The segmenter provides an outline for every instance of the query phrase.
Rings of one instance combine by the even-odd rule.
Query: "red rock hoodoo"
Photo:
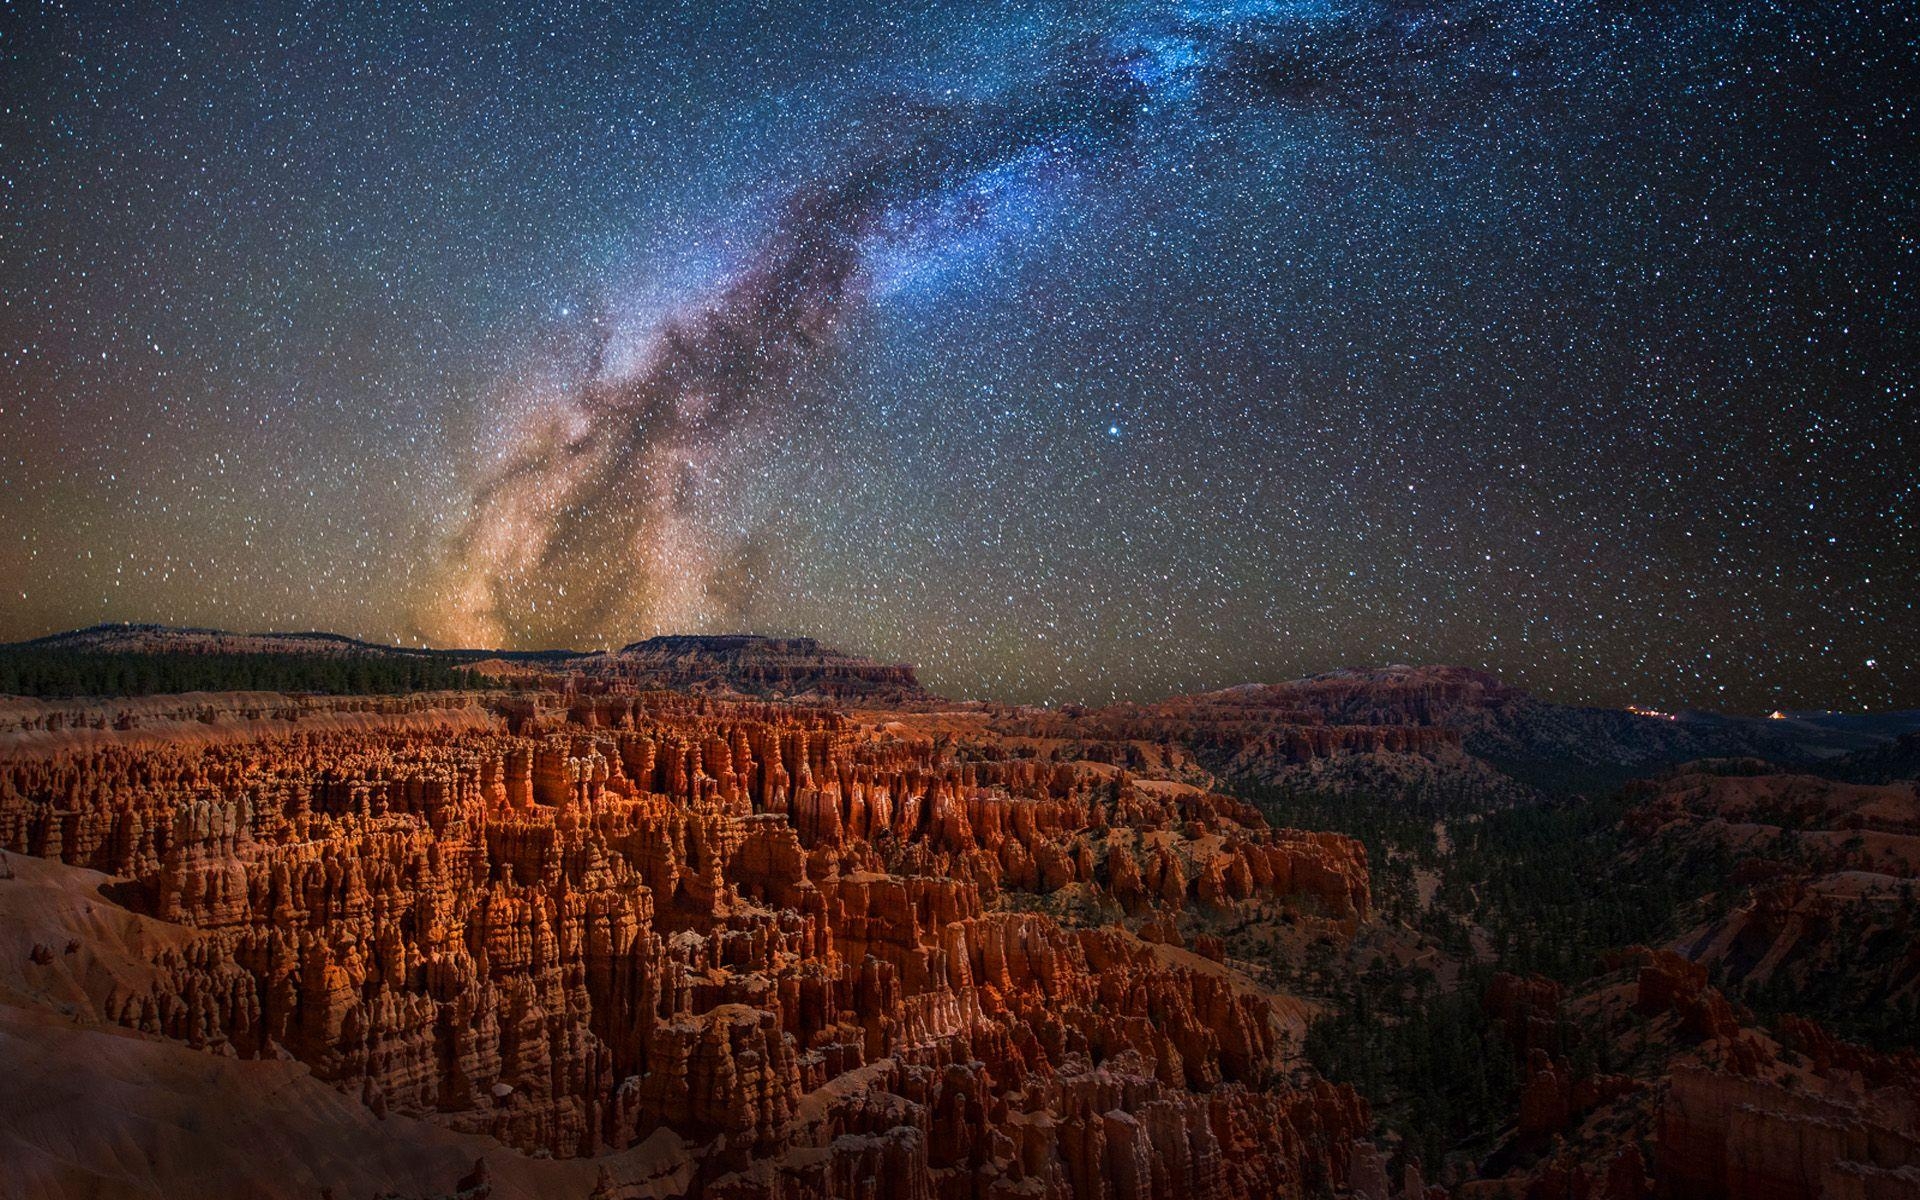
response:
[[[609,1154],[670,1131],[692,1164],[685,1185],[706,1196],[1260,1197],[1304,1194],[1347,1181],[1349,1149],[1371,1126],[1359,1097],[1296,1068],[1284,1004],[1228,964],[1169,945],[1182,918],[1273,905],[1338,939],[1369,914],[1365,853],[1341,835],[1273,830],[1238,802],[1194,787],[1138,779],[1110,765],[1011,752],[999,743],[815,707],[619,692],[583,698],[544,693],[477,708],[472,699],[261,703],[137,702],[133,713],[19,716],[0,773],[0,847],[115,876],[109,892],[154,919],[144,970],[89,975],[88,1001],[104,1021],[241,1061],[292,1057],[368,1106],[561,1158]]]

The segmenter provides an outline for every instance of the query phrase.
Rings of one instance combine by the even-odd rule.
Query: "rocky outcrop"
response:
[[[1000,734],[1053,746],[1061,756],[1109,762],[1132,769],[1247,780],[1290,791],[1392,795],[1435,812],[1486,810],[1536,798],[1540,792],[1588,791],[1614,787],[1632,777],[1699,758],[1757,754],[1782,762],[1813,763],[1822,755],[1879,744],[1886,736],[1805,722],[1571,707],[1543,701],[1482,671],[1448,666],[1349,668],[1279,684],[1252,684],[1141,704],[1121,704],[1097,710],[1014,710],[996,713],[993,726]]]
[[[1499,971],[1490,981],[1483,999],[1483,1007],[1489,1016],[1500,1022],[1508,1040],[1522,1055],[1537,1049],[1556,1054],[1563,1049],[1560,1027],[1563,1019],[1561,1011],[1565,990],[1558,982],[1541,976],[1521,976]]]
[[[890,664],[824,647],[812,638],[773,638],[750,635],[683,635],[654,637],[605,655],[585,656],[568,662],[568,669],[593,680],[613,680],[640,687],[680,691],[779,698],[827,699],[844,703],[902,702],[925,698],[910,664]]]
[[[1794,998],[1791,1006],[1803,1015],[1849,1021],[1884,1013],[1889,1034],[1899,1027],[1898,1015],[1920,1005],[1920,797],[1912,781],[1860,784],[1770,770],[1760,763],[1703,764],[1636,787],[1625,827],[1652,852],[1727,865],[1737,901],[1715,912],[1711,920],[1687,935],[1682,946],[1687,958],[1719,973],[1729,992]]]
[[[1707,969],[1670,950],[1651,952],[1637,974],[1635,1008],[1642,1015],[1651,1016],[1672,1013],[1678,1017],[1680,1029],[1685,1035],[1698,1038],[1733,1039],[1739,1037],[1741,1025],[1731,1004],[1719,990],[1709,986]]]
[[[1068,743],[1076,756],[1137,767],[1169,761],[1176,763],[1189,753],[1219,775],[1271,777],[1286,767],[1343,755],[1424,754],[1460,746],[1458,733],[1423,721],[1417,705],[1411,711],[1386,706],[1349,706],[1329,702],[1304,683],[1254,686],[1174,698],[1150,704],[1123,704],[1100,710],[1024,711],[1001,719],[995,726],[1005,732]]]
[[[0,847],[114,875],[118,897],[174,931],[95,988],[88,1001],[106,1022],[241,1061],[294,1058],[377,1113],[402,1115],[562,1158],[609,1154],[669,1132],[693,1148],[690,1187],[712,1197],[869,1196],[875,1178],[901,1196],[1287,1196],[1346,1183],[1349,1147],[1371,1124],[1356,1094],[1294,1071],[1275,1000],[1230,966],[1214,938],[1196,955],[1128,932],[1273,908],[1338,938],[1369,915],[1365,853],[1352,838],[1269,828],[1236,800],[1111,768],[861,725],[833,709],[612,691],[508,697],[478,719],[436,723],[431,708],[349,729],[305,708],[243,734],[21,743],[0,765]]]
[[[1888,1108],[1889,1099],[1841,1087],[1827,1096],[1772,1080],[1688,1066],[1674,1070],[1660,1115],[1659,1138],[1667,1194],[1676,1196],[1781,1198],[1831,1195],[1829,1184],[1857,1195],[1914,1196],[1920,1149],[1909,1097]]]

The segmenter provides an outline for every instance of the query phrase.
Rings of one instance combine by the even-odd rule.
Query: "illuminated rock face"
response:
[[[291,1055],[381,1113],[412,1114],[560,1157],[605,1154],[669,1129],[698,1150],[692,1186],[710,1196],[871,1195],[927,1196],[1168,1197],[1285,1196],[1346,1182],[1350,1149],[1371,1122],[1352,1091],[1293,1075],[1274,999],[1211,958],[1144,941],[1119,924],[1062,921],[1062,897],[1163,927],[1180,913],[1279,904],[1338,938],[1369,915],[1365,852],[1342,836],[1272,830],[1239,802],[1192,787],[1142,782],[1115,768],[1012,751],[988,735],[927,734],[815,708],[654,695],[503,700],[499,713],[415,705],[346,726],[324,702],[263,722],[100,731],[65,739],[42,728],[0,760],[0,847],[130,878],[131,901],[182,932],[93,999],[105,1020],[242,1060]]]
[[[847,702],[915,700],[923,695],[911,665],[884,663],[824,647],[812,638],[770,638],[746,635],[688,635],[657,637],[628,645],[613,654],[578,659],[572,666],[596,678],[620,680],[679,691],[739,693],[754,696],[817,696]]]

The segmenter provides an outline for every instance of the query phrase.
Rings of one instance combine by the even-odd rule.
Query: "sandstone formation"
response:
[[[1771,1034],[1708,982],[1706,969],[1671,951],[1636,948],[1617,958],[1627,986],[1609,984],[1571,999],[1540,981],[1506,977],[1489,994],[1525,1065],[1510,1155],[1528,1145],[1544,1152],[1531,1167],[1505,1177],[1460,1185],[1461,1197],[1523,1197],[1527,1200],[1775,1199],[1869,1196],[1909,1200],[1920,1195],[1920,1061],[1910,1052],[1880,1055],[1835,1039],[1816,1023],[1792,1018]],[[1575,1042],[1604,1040],[1633,1067],[1631,1073],[1583,1073],[1573,1065]],[[1526,1045],[1550,1027],[1560,1048]]]
[[[1658,1111],[1659,1164],[1664,1194],[1709,1197],[1920,1196],[1920,1062],[1911,1051],[1883,1056],[1838,1041],[1813,1022],[1794,1018],[1782,1023],[1778,1039],[1742,1025],[1732,1004],[1706,981],[1703,969],[1669,952],[1659,952],[1640,969],[1636,1007],[1650,1016],[1672,1012],[1684,1037],[1703,1039],[1704,1052],[1684,1056],[1670,1065]]]
[[[1272,1196],[1346,1184],[1351,1147],[1372,1123],[1359,1097],[1295,1069],[1285,1004],[1221,962],[1217,941],[1179,949],[1184,924],[1265,905],[1340,938],[1369,915],[1365,854],[1340,835],[1273,830],[1236,800],[1099,764],[1022,755],[995,743],[857,721],[836,710],[616,690],[498,696],[489,708],[423,699],[282,702],[221,697],[15,713],[0,771],[0,847],[113,877],[105,896],[147,914],[151,931],[111,971],[86,968],[65,994],[107,1023],[237,1061],[295,1059],[379,1116],[419,1120],[562,1159],[621,1154],[668,1133],[686,1148],[686,1187],[709,1196]],[[72,974],[50,940],[20,970]]]
[[[1769,769],[1764,763],[1724,762],[1697,765],[1635,787],[1625,825],[1645,858],[1660,847],[1721,865],[1729,898],[1706,906],[1712,917],[1665,949],[1631,948],[1610,956],[1605,974],[1577,995],[1546,979],[1496,975],[1485,996],[1488,1015],[1500,1024],[1523,1066],[1513,1145],[1543,1148],[1538,1162],[1504,1179],[1464,1185],[1463,1194],[1560,1197],[1775,1198],[1920,1198],[1920,1057],[1912,1050],[1917,975],[1914,837],[1920,830],[1914,781],[1856,784]],[[1834,1033],[1829,1021],[1845,1022],[1908,1047],[1879,1053]],[[1573,1063],[1601,1044],[1626,1072],[1580,1071]],[[1764,1020],[1728,991],[1800,1009]]]
[[[1747,899],[1686,936],[1687,957],[1722,972],[1727,983],[1819,1003],[1920,1022],[1920,787],[1912,779],[1867,785],[1768,770],[1760,764],[1723,764],[1683,771],[1634,789],[1640,804],[1628,814],[1627,827],[1648,844],[1711,849],[1734,862],[1733,881],[1747,889]]]
[[[1780,762],[1814,762],[1823,754],[1881,746],[1887,738],[1800,720],[1773,721],[1695,713],[1665,714],[1561,705],[1542,700],[1483,671],[1451,666],[1390,666],[1341,670],[1279,684],[1251,684],[1142,704],[1122,704],[1095,710],[1015,710],[993,722],[1003,735],[1065,742],[1076,755],[1146,769],[1182,768],[1186,772],[1329,793],[1364,791],[1434,808],[1493,807],[1525,801],[1545,792],[1609,788],[1636,776],[1700,758],[1758,754]]]
[[[1920,811],[1899,745],[1804,776],[1743,759],[1705,762],[1636,787],[1611,837],[1627,874],[1681,861],[1701,880],[1656,949],[1628,948],[1549,977],[1497,972],[1499,945],[1470,923],[1423,943],[1416,922],[1477,898],[1445,873],[1476,822],[1703,747],[1801,754],[1822,726],[1565,709],[1463,668],[1381,668],[1088,711],[945,701],[923,692],[912,672],[795,638],[659,638],[604,654],[459,655],[497,689],[356,696],[200,693],[107,700],[0,700],[0,1045],[43,1102],[0,1104],[22,1194],[47,1196],[215,1193],[407,1197],[1046,1198],[1349,1196],[1624,1200],[1692,1196],[1915,1197],[1920,1059],[1882,1051],[1920,995],[1915,909]],[[1459,1143],[1400,1136],[1352,1090],[1318,1077],[1301,1051],[1315,1013],[1413,971],[1434,1003],[1465,985],[1501,1064],[1492,1118]],[[1348,804],[1382,815],[1346,828],[1418,834],[1373,865],[1356,837],[1273,827],[1225,783],[1304,823],[1343,822]],[[271,654],[389,654],[344,640],[263,634]],[[94,635],[187,654],[205,632],[114,628]],[[273,1173],[232,1148],[256,1144],[302,1167]],[[206,654],[250,648],[213,634]]]
[[[611,654],[580,658],[568,666],[592,679],[618,680],[638,686],[683,691],[783,698],[822,698],[844,703],[901,702],[925,697],[910,664],[889,664],[823,647],[813,638],[770,638],[746,635],[685,635],[656,637],[628,645]]]

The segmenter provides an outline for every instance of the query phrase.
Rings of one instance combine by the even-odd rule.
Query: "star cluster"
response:
[[[0,9],[0,638],[113,619],[342,631],[385,641],[591,647],[676,629],[789,631],[920,665],[939,690],[1004,699],[1101,702],[1391,660],[1477,664],[1562,700],[1736,709],[1920,706],[1920,404],[1915,400],[1916,26],[1907,6],[1341,2],[846,4],[264,8],[75,4]]]

